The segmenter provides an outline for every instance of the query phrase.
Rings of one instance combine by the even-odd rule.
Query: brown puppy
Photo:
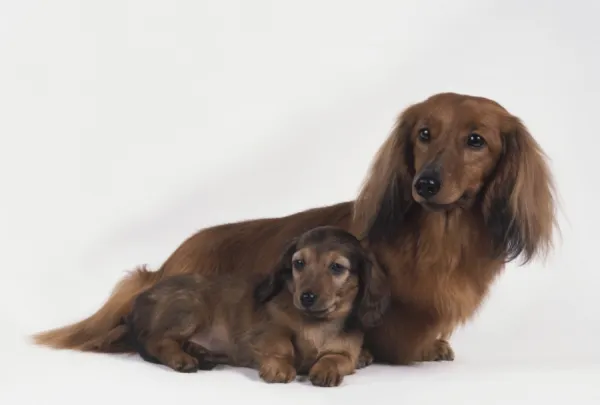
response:
[[[142,357],[149,361],[165,364],[175,370],[185,372],[211,368],[216,363],[258,368],[262,379],[268,382],[289,382],[295,378],[297,372],[308,375],[312,383],[319,386],[338,386],[345,376],[354,372],[363,341],[363,331],[379,321],[389,301],[389,292],[385,278],[355,237],[339,228],[320,227],[303,234],[289,245],[275,269],[255,288],[249,279],[224,275],[211,280],[197,274],[175,276],[161,281],[135,298],[132,311],[126,318],[126,326]]]
[[[375,157],[372,168],[356,201],[306,211],[285,217],[254,220],[207,228],[190,237],[171,255],[158,272],[135,272],[122,281],[106,304],[93,315],[79,323],[36,335],[36,342],[54,347],[96,351],[128,351],[127,347],[114,342],[113,336],[122,316],[127,313],[135,296],[161,278],[186,273],[221,276],[225,275],[261,274],[275,263],[283,241],[318,225],[337,225],[364,238],[388,276],[392,295],[392,302],[380,326],[367,332],[366,347],[375,354],[376,361],[403,364],[420,361],[453,359],[454,354],[446,340],[456,326],[468,320],[480,306],[495,278],[508,262],[520,256],[526,261],[546,252],[551,245],[555,215],[552,180],[541,149],[520,120],[493,100],[445,92],[409,107],[400,116],[392,132]],[[261,240],[260,249],[256,249],[255,240]]]

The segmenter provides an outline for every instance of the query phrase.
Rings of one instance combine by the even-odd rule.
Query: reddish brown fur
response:
[[[303,234],[287,248],[276,268],[254,288],[252,279],[223,274],[215,278],[207,278],[198,274],[177,275],[161,281],[134,299],[132,312],[126,317],[126,327],[141,355],[147,360],[167,365],[177,371],[187,372],[210,368],[217,363],[260,369],[260,377],[269,382],[289,382],[296,377],[296,372],[307,373],[313,384],[321,386],[335,386],[340,384],[344,376],[354,373],[362,348],[364,330],[379,321],[389,301],[389,290],[384,276],[354,236],[338,228],[320,227]],[[302,300],[302,296],[312,292],[312,302]]]
[[[446,340],[456,326],[468,320],[479,307],[493,281],[507,262],[520,256],[526,261],[550,249],[555,218],[552,180],[541,149],[520,121],[492,100],[444,92],[408,108],[401,114],[393,131],[376,156],[363,188],[356,201],[310,210],[280,218],[261,219],[218,226],[202,230],[185,241],[162,266],[158,274],[163,277],[181,274],[224,275],[262,274],[275,264],[284,241],[311,228],[322,225],[336,225],[363,237],[388,275],[392,292],[392,303],[384,318],[383,324],[367,333],[366,344],[380,362],[404,364],[416,361],[452,359],[453,353]],[[98,313],[76,325],[37,335],[37,342],[58,348],[106,351],[116,346],[108,343],[108,333],[128,310],[134,294],[122,287]],[[435,204],[424,204],[413,197],[413,182],[418,171],[433,161],[438,163],[444,183]],[[477,130],[487,139],[488,147],[478,153],[465,149],[464,141],[470,132]],[[417,144],[417,135],[422,125],[429,125],[432,136],[429,146]],[[136,292],[140,285],[151,286],[154,282],[141,273],[128,281]]]

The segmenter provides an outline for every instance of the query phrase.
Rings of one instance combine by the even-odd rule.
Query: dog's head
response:
[[[510,261],[523,253],[526,261],[537,253],[549,248],[554,220],[553,185],[543,152],[520,120],[497,103],[488,99],[452,93],[441,93],[406,109],[401,115],[391,135],[380,149],[372,166],[371,172],[355,205],[355,216],[360,232],[376,239],[393,228],[399,229],[408,210],[415,203],[429,211],[446,211],[478,207],[491,234],[498,255]]]
[[[389,303],[389,290],[383,273],[372,256],[353,235],[339,228],[325,226],[312,229],[292,241],[285,250],[275,271],[259,284],[255,291],[255,296],[259,302],[263,303],[268,301],[286,288],[292,294],[294,307],[310,319],[323,320],[346,319],[356,327],[367,328],[377,325]]]

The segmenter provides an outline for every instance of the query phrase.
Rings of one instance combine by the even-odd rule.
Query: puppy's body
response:
[[[111,332],[137,292],[153,285],[157,278],[186,273],[202,274],[206,276],[260,274],[275,262],[283,240],[312,227],[323,225],[337,225],[364,239],[386,273],[392,293],[392,303],[381,325],[367,332],[366,347],[373,352],[377,361],[398,364],[432,360],[452,360],[454,355],[446,340],[456,326],[470,319],[486,296],[493,281],[509,261],[522,257],[527,260],[545,253],[551,245],[555,217],[552,179],[541,150],[520,120],[492,100],[444,92],[411,106],[400,115],[392,132],[375,157],[370,171],[357,200],[311,210],[284,217],[241,222],[204,229],[186,240],[166,261],[157,273],[138,273],[125,280],[109,301],[93,316],[76,324],[38,335],[37,342],[55,347],[102,351],[111,351],[118,347],[110,340]]]
[[[254,359],[248,348],[267,320],[267,315],[262,307],[255,308],[250,281],[226,276],[215,280],[206,279],[203,275],[192,274],[175,276],[164,280],[141,294],[135,299],[132,310],[125,321],[130,333],[134,336],[140,353],[145,358],[168,366],[179,371],[193,371],[199,366],[198,359],[182,351],[183,343],[192,342],[195,348],[204,348],[207,356],[205,360],[208,364],[214,362],[214,358],[222,358],[232,365],[252,367]]]
[[[127,330],[139,352],[146,360],[164,364],[176,370],[186,372],[210,368],[216,363],[259,369],[262,378],[270,382],[289,382],[297,373],[308,374],[314,385],[337,386],[344,376],[354,372],[361,350],[364,329],[375,324],[381,317],[389,299],[389,291],[382,275],[368,254],[354,237],[338,228],[320,227],[305,233],[289,245],[273,271],[257,283],[250,277],[235,277],[231,275],[209,278],[196,274],[174,276],[159,282],[136,298],[130,314],[126,318]]]

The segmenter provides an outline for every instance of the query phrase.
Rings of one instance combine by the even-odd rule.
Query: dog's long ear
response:
[[[386,275],[381,268],[372,254],[363,250],[361,253],[361,258],[358,270],[359,282],[359,291],[355,303],[354,317],[360,328],[365,329],[376,326],[381,322],[382,318],[390,303],[390,290]]]
[[[508,115],[503,130],[503,153],[496,169],[484,193],[483,204],[483,213],[486,224],[491,233],[496,255],[503,258],[507,262],[521,256],[524,264],[538,255],[544,256],[552,246],[553,231],[556,225],[555,192],[552,177],[546,162],[546,157],[540,147],[520,120],[516,117]]]
[[[289,242],[274,269],[255,286],[254,295],[255,301],[259,304],[264,304],[279,294],[284,287],[286,283],[292,276],[292,257],[296,250],[297,238]]]
[[[354,224],[353,233],[361,238],[368,237],[371,241],[375,241],[393,237],[399,229],[406,213],[412,203],[411,191],[414,174],[414,168],[412,144],[410,135],[416,123],[418,109],[421,104],[415,104],[404,111],[398,119],[395,126],[390,135],[378,151],[375,157],[354,205]]]

